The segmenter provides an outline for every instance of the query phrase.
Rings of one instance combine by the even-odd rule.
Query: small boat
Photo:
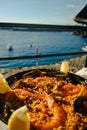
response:
[[[87,45],[83,45],[82,50],[86,52],[87,50]]]
[[[13,46],[11,45],[7,45],[7,47],[8,51],[12,51],[13,50]]]
[[[32,47],[32,43],[31,45],[29,42],[28,47]]]

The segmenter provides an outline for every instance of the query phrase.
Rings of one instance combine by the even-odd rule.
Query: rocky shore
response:
[[[5,78],[18,72],[25,71],[25,70],[29,70],[38,68],[43,69],[47,69],[58,70],[59,71],[60,70],[61,62],[57,62],[59,63],[48,65],[37,66],[27,67],[23,67],[8,69],[2,69],[4,68],[0,69],[0,73],[2,73],[5,77]],[[69,64],[70,68],[70,71],[74,73],[75,73],[79,70],[84,67],[86,57],[84,56],[80,56],[82,57],[78,57],[67,60]]]

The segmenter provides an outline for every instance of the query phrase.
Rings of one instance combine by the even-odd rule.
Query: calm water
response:
[[[28,56],[35,55],[36,55],[36,48],[38,48],[38,54],[42,55],[43,54],[56,54],[65,53],[74,52],[78,52],[82,51],[82,45],[85,43],[87,43],[87,38],[83,38],[79,36],[72,35],[71,33],[67,32],[44,32],[28,31],[24,31],[0,30],[0,58],[5,57],[25,56],[28,55]],[[0,68],[13,68],[25,66],[35,66],[37,60],[35,59],[21,59],[19,60],[14,60],[0,61]],[[76,57],[74,56],[68,56],[66,57],[62,56],[64,57],[60,57],[40,58],[38,60],[38,64],[41,65],[49,64],[53,64],[60,61],[61,60],[73,57]],[[10,44],[13,46],[13,51],[8,51],[7,47],[9,43]],[[30,47],[30,44],[32,44],[32,47]]]

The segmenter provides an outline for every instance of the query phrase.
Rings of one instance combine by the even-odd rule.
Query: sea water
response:
[[[27,56],[41,55],[54,54],[68,53],[75,52],[81,52],[82,50],[82,45],[86,43],[87,43],[87,38],[82,37],[80,36],[76,36],[69,32],[56,32],[38,31],[23,31],[5,30],[0,30],[0,58],[14,57]],[[54,64],[62,60],[75,57],[75,55],[71,55],[73,56],[59,56],[51,57],[35,58],[12,60],[0,60],[0,68],[12,68],[28,66],[34,66],[38,64],[39,65],[45,65]],[[10,50],[6,47],[12,44],[13,50],[9,51]]]

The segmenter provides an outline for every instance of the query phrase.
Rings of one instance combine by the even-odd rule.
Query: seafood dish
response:
[[[85,79],[76,75],[72,73],[69,73],[65,74],[56,70],[44,69],[34,69],[32,70],[24,71],[11,76],[6,79],[10,87],[9,91],[8,92],[4,94],[0,94],[0,115],[5,123],[8,123],[8,120],[13,112],[17,109],[25,105],[27,106],[29,115],[30,115],[30,130],[86,130],[87,128],[87,83]]]

